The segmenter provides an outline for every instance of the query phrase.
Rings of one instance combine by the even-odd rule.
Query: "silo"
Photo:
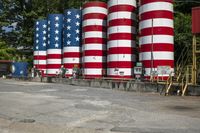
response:
[[[63,39],[63,62],[64,66],[66,69],[66,77],[72,76],[73,70],[74,69],[80,68],[81,64],[81,26],[81,10],[77,9],[66,9],[64,15],[64,22]]]
[[[38,70],[42,70],[45,75],[46,73],[46,66],[47,50],[46,48],[47,44],[47,20],[37,20],[35,23],[35,27],[34,44],[34,61],[33,63],[36,69]]]
[[[107,8],[107,4],[103,2],[94,1],[92,2],[88,2],[83,6],[82,17],[83,17],[82,34],[83,39],[82,40],[83,45],[82,47],[83,75],[87,78],[101,78],[104,74],[104,73],[106,66],[106,32]]]
[[[47,57],[47,75],[50,76],[56,76],[59,72],[60,67],[61,69],[62,59],[62,38],[63,20],[63,15],[61,14],[49,14],[48,17],[48,34]]]
[[[170,73],[174,71],[174,35],[173,18],[174,20],[173,13],[173,0],[140,0],[139,15],[140,20],[139,25],[139,31],[140,35],[139,39],[140,51],[140,60],[143,64],[145,72],[145,78],[147,79],[160,77],[161,79],[166,80],[169,76]]]
[[[133,76],[133,70],[135,59],[135,52],[134,54],[135,48],[135,35],[136,31],[135,24],[136,16],[134,12],[136,9],[136,1],[134,0],[109,0],[108,3],[108,42],[107,51],[108,49],[107,62],[108,67],[107,71],[108,77],[117,78],[132,78]]]

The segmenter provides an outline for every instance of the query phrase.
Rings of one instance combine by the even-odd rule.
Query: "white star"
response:
[[[76,26],[80,26],[80,23],[78,22],[76,22]]]
[[[48,34],[48,38],[50,38],[50,34]]]
[[[58,21],[59,19],[58,15],[56,18],[55,16],[55,20]]]
[[[68,10],[67,15],[71,15],[71,12],[69,11]]]
[[[43,28],[46,28],[48,26],[45,24],[44,23]]]
[[[39,34],[36,34],[36,37],[39,37]]]
[[[44,42],[46,39],[46,37],[43,37]]]
[[[81,32],[77,29],[76,32],[78,34]]]
[[[50,44],[50,41],[48,41],[48,44]]]
[[[60,32],[57,30],[55,30],[55,34],[58,34]]]
[[[39,28],[37,26],[36,31],[39,31]]]
[[[56,36],[55,39],[57,41],[60,39]]]
[[[67,19],[67,22],[70,23],[71,21],[71,19]]]
[[[59,24],[57,23],[56,22],[55,27],[59,27]]]
[[[37,51],[39,48],[37,45],[36,47]]]
[[[39,40],[36,40],[36,43],[39,43]]]
[[[79,41],[81,39],[78,37],[76,37],[76,41]]]
[[[67,30],[71,30],[71,26],[67,26]]]
[[[71,36],[72,35],[68,33],[67,36],[67,38],[70,38]]]
[[[43,34],[46,34],[46,31],[43,31]]]
[[[43,46],[46,47],[46,43],[43,43]]]
[[[50,28],[48,28],[48,31],[50,31]]]
[[[48,25],[49,24],[52,22],[48,21]]]
[[[67,41],[67,45],[70,45],[71,43],[71,41]]]
[[[58,48],[59,44],[57,43],[56,42],[55,47]]]
[[[39,22],[37,20],[36,25],[39,25]]]
[[[80,17],[79,13],[78,15],[77,13],[76,18],[79,19]]]

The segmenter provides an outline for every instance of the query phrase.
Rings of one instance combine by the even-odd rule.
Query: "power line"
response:
[[[189,0],[190,1],[186,0],[188,1],[179,0],[174,2],[179,3],[200,3],[200,1],[196,1],[192,0],[193,1]]]

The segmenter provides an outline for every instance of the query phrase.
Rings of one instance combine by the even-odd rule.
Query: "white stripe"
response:
[[[135,55],[131,54],[111,54],[107,56],[107,62],[118,61],[126,61],[131,62],[135,61],[136,57],[135,59]]]
[[[72,74],[73,69],[68,69],[68,67],[65,74],[69,75],[73,75]]]
[[[136,28],[132,26],[114,26],[109,28],[108,29],[108,36],[109,34],[120,33],[129,33],[136,34]]]
[[[131,68],[118,68],[118,71],[115,71],[115,68],[108,68],[107,71],[107,75],[114,76],[120,76],[120,72],[121,72],[125,73],[122,75],[126,76],[130,76],[133,75],[133,69]]]
[[[131,5],[135,7],[136,7],[136,0],[109,0],[108,3],[108,5],[109,7],[119,5]]]
[[[71,63],[80,63],[80,58],[63,58],[63,62],[64,64]]]
[[[151,35],[149,36],[140,37],[139,39],[139,43],[140,45],[145,44],[160,43],[165,43],[174,44],[174,37],[169,35],[153,35],[153,43],[152,40],[152,36]]]
[[[63,49],[63,53],[72,52],[80,52],[81,51],[81,47],[75,46],[77,47],[64,47]]]
[[[106,62],[106,57],[102,56],[104,57],[100,56],[87,56],[83,57],[83,62],[86,63],[97,63]]]
[[[59,73],[59,69],[47,69],[47,74],[54,74]]]
[[[107,49],[108,48],[121,47],[136,47],[135,42],[136,41],[128,40],[114,40],[112,41],[108,41]]]
[[[145,68],[145,76],[150,76],[151,75],[151,71],[153,71],[157,72],[157,68],[151,68],[153,69],[149,68]],[[163,75],[159,74],[158,76],[169,76],[169,74],[165,74]],[[174,72],[174,68],[171,68],[171,72]]]
[[[90,69],[92,68],[89,69],[85,69],[84,67],[84,71],[83,69],[84,72],[84,75],[102,75],[102,70],[104,69],[98,68]]]
[[[42,55],[46,56],[47,55],[47,51],[34,51],[34,56],[37,55],[41,55],[42,57]]]
[[[83,51],[88,50],[106,50],[106,45],[104,44],[84,44],[83,47]]]
[[[173,12],[173,4],[168,2],[153,2],[146,4],[142,5],[139,9],[139,14],[146,13],[144,12],[157,11],[162,10],[169,11]]]
[[[153,60],[174,60],[174,53],[172,52],[152,52],[153,56]],[[151,52],[143,52],[142,54],[141,52],[139,56],[141,57],[139,57],[141,61],[147,60],[151,60]]]
[[[61,64],[62,62],[62,60],[60,59],[47,59],[47,64]]]
[[[107,36],[105,32],[93,31],[89,32],[85,32],[83,35],[83,38],[106,38]]]
[[[46,62],[48,61],[44,60],[34,60],[34,64],[37,65],[46,65],[47,63]]]
[[[83,15],[94,13],[99,13],[107,15],[107,9],[102,7],[86,7],[88,8],[84,8],[82,12]]]
[[[106,26],[107,24],[108,23],[104,20],[100,19],[86,19],[88,20],[84,20],[82,25],[84,26],[82,27],[88,26],[92,26],[90,25],[96,26],[94,25],[101,26]]]
[[[156,18],[158,19],[153,19],[152,21],[152,19],[141,21],[139,24],[139,30],[146,28],[157,27],[167,27],[174,28],[173,20],[169,19],[161,18]],[[153,21],[153,26],[152,24]]]
[[[136,14],[131,12],[127,12],[123,11],[124,12],[114,12],[108,15],[108,21],[116,19],[131,19],[136,20]]]
[[[47,54],[62,54],[62,50],[60,49],[47,49]]]

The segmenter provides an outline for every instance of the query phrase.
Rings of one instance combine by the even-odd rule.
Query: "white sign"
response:
[[[169,66],[158,66],[157,69],[159,71],[157,71],[159,75],[169,75],[171,72],[171,67]]]

